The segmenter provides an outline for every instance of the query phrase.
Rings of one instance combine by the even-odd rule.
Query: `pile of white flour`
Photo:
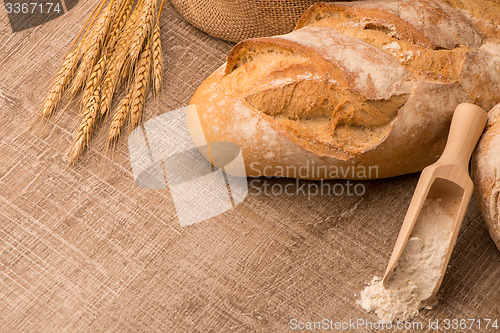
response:
[[[417,315],[420,309],[425,306],[422,302],[430,297],[434,288],[439,281],[441,268],[445,258],[447,249],[452,236],[451,231],[453,220],[440,206],[441,199],[427,199],[420,213],[406,245],[397,264],[394,272],[388,284],[388,290],[383,287],[381,279],[374,277],[370,284],[363,290],[357,303],[367,311],[376,313],[382,322],[404,321],[412,318]]]

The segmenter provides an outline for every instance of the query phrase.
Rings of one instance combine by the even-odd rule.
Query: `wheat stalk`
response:
[[[130,114],[130,123],[134,128],[139,123],[144,107],[147,91],[151,78],[150,72],[154,69],[154,77],[156,77],[156,86],[159,90],[161,86],[162,72],[162,56],[159,23],[157,18],[153,29],[154,16],[153,15],[156,11],[156,2],[151,2],[154,6],[148,7],[148,2],[144,2],[142,9],[138,3],[139,10],[135,12],[140,14],[132,22],[143,22],[132,27],[135,34],[138,29],[144,33],[145,38],[141,40],[140,36],[135,38],[129,35],[125,35],[126,44],[129,49],[136,50],[133,45],[141,44],[148,40],[139,58],[133,83],[128,94],[122,100],[116,110],[112,119],[108,136],[108,147],[117,140]],[[134,54],[128,56],[123,69],[124,74],[122,78],[127,76],[129,71],[133,64],[134,60]],[[164,0],[159,11],[163,8]]]
[[[89,32],[97,14],[105,4],[106,0],[100,0],[98,4],[93,11],[90,17],[86,21],[75,39],[69,48],[71,50],[73,46],[83,34],[83,36],[80,40],[76,48],[72,51],[67,53],[60,69],[56,75],[55,79],[46,99],[45,99],[39,116],[35,117],[35,121],[39,118],[50,118],[53,114],[59,105],[66,90],[69,86],[75,74],[82,56],[82,47],[86,44],[89,37]]]
[[[132,87],[131,95],[130,118],[130,123],[133,128],[136,127],[141,119],[145,101],[145,99],[151,76],[151,67],[152,63],[151,48],[151,43],[149,40],[146,45],[140,56],[135,74],[135,78]]]
[[[129,47],[129,58],[131,63],[134,64],[138,59],[144,44],[150,35],[153,28],[154,21],[156,13],[157,5],[157,0],[145,0],[143,5],[140,9],[141,13],[137,20],[138,23],[134,32],[131,37]]]
[[[86,146],[88,146],[90,137],[94,128],[98,115],[99,111],[100,95],[100,89],[101,88],[97,87],[92,96],[85,107],[78,129],[74,137],[72,147],[70,151],[69,156],[70,163],[74,163],[80,158],[84,151]]]
[[[154,28],[152,38],[152,43],[153,65],[153,83],[154,91],[157,98],[161,89],[162,84],[162,80],[163,72],[162,74],[163,66],[163,60],[161,43],[160,34],[160,29],[158,21],[157,21]]]
[[[157,97],[162,84],[162,52],[158,19],[166,0],[161,3],[160,9],[157,13],[158,0],[99,0],[99,2],[73,42],[68,53],[65,57],[39,113],[37,118],[48,118],[56,111],[67,91],[71,96],[71,100],[83,90],[81,101],[82,107],[78,127],[73,138],[69,156],[70,163],[77,161],[88,146],[98,121],[110,113],[113,97],[122,83],[129,79],[128,93],[120,102],[113,114],[110,124],[107,147],[116,142],[127,121],[135,128],[141,120],[149,88],[151,84]],[[77,46],[73,49],[77,41]]]
[[[140,1],[136,6],[129,19],[125,24],[123,28],[123,31],[115,43],[113,55],[104,78],[103,89],[100,110],[101,108],[101,115],[107,114],[111,106],[113,96],[120,82],[119,82],[121,78],[130,76],[129,69],[126,65],[130,44],[131,35],[133,34],[137,24],[137,19],[141,12],[138,8],[141,8],[143,1]]]
[[[130,81],[133,77],[133,70],[137,63],[140,54],[143,49],[145,41],[150,38],[150,36],[152,29],[151,23],[152,17],[151,15],[156,12],[156,0],[141,0],[137,5],[131,17],[131,23],[127,28],[120,41],[120,50],[127,53],[117,83],[117,87],[119,87],[125,82],[132,83]]]
[[[71,95],[76,96],[84,86],[87,79],[91,73],[93,68],[98,61],[110,27],[114,13],[113,12],[113,5],[114,1],[111,1],[102,14],[95,25],[90,32],[90,40],[84,46],[82,51],[84,55],[73,82],[71,89]]]

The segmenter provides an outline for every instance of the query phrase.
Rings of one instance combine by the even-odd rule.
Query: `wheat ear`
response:
[[[150,36],[151,32],[153,28],[154,20],[156,14],[157,4],[157,0],[145,0],[141,9],[140,7],[141,12],[140,16],[137,20],[138,23],[134,32],[130,37],[129,52],[129,58],[131,63],[134,64],[139,57],[143,48],[144,43]]]
[[[116,110],[111,121],[110,128],[108,136],[108,140],[107,147],[110,147],[119,137],[129,115],[130,105],[131,99],[131,95],[129,92],[120,102],[116,109]]]
[[[102,81],[107,59],[105,55],[103,55],[94,67],[91,73],[83,92],[82,101],[82,106],[86,106],[89,100],[93,95],[95,91],[100,85]]]
[[[117,83],[117,88],[122,86],[122,84],[126,82],[130,85],[133,78],[133,72],[144,46],[145,41],[150,37],[152,29],[152,22],[153,14],[156,10],[156,0],[141,0],[136,6],[130,20],[131,24],[127,26],[127,28],[120,41],[120,49],[125,51],[127,54],[125,61]]]
[[[163,59],[161,43],[160,34],[160,29],[158,21],[157,21],[154,28],[152,38],[152,45],[153,67],[153,85],[156,97],[158,97],[161,89],[162,84],[163,68]]]
[[[74,163],[80,158],[89,142],[92,133],[99,114],[98,110],[100,101],[100,89],[101,88],[97,87],[92,96],[83,110],[84,110],[78,129],[74,137],[72,147],[69,154],[70,163]]]
[[[98,61],[112,21],[113,12],[112,14],[113,4],[113,0],[106,8],[97,21],[90,33],[92,37],[84,47],[82,51],[84,55],[73,82],[71,89],[71,95],[76,96],[84,86],[94,66]]]
[[[115,44],[114,48],[113,55],[107,68],[103,84],[100,109],[101,111],[101,116],[107,114],[111,106],[113,96],[123,76],[128,77],[130,69],[126,65],[130,44],[131,37],[134,33],[138,17],[142,12],[142,7],[143,0],[141,0],[136,6],[130,17],[126,22],[122,32]]]
[[[96,6],[91,15],[86,21],[69,48],[71,50],[80,37],[83,36],[76,47],[73,51],[68,51],[64,59],[62,66],[56,75],[54,82],[49,93],[42,106],[42,108],[38,118],[50,118],[53,114],[59,105],[66,90],[69,86],[78,66],[80,60],[82,56],[81,50],[87,39],[89,30],[93,23],[97,14],[105,3],[105,0],[100,0],[98,5]],[[36,122],[37,118],[36,116],[33,122]]]
[[[151,44],[149,40],[140,56],[135,73],[135,78],[132,87],[130,113],[130,123],[133,129],[137,126],[142,117],[143,108],[145,104],[145,100],[151,76],[151,64],[152,60],[151,51]]]
[[[119,7],[119,11],[116,18],[110,31],[110,35],[106,51],[108,55],[112,53],[115,49],[115,47],[124,29],[126,23],[130,16],[132,9],[134,0],[124,0]]]
[[[77,66],[79,57],[78,58],[79,53],[78,48],[68,54],[65,59],[61,68],[57,74],[51,89],[48,95],[43,104],[40,116],[44,118],[48,118],[52,116],[54,112],[57,108],[60,102],[65,91],[69,85],[74,74]]]

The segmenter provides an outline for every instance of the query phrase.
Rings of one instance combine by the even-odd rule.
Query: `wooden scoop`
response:
[[[468,171],[469,161],[473,150],[485,126],[487,119],[487,113],[481,108],[472,104],[465,103],[458,105],[454,113],[446,146],[444,151],[438,161],[424,169],[421,174],[390,259],[383,280],[384,287],[388,288],[388,283],[404,249],[423,205],[427,198],[435,199],[440,198],[440,206],[447,214],[453,218],[453,223],[451,229],[451,241],[448,246],[440,273],[440,277],[433,290],[432,295],[422,302],[433,300],[441,284],[445,272],[472,194],[473,184]]]

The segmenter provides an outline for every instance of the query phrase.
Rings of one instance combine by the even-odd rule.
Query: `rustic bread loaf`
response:
[[[196,145],[203,146],[211,142],[231,142],[240,147],[248,176],[280,176],[312,179],[335,178],[362,179],[382,178],[419,171],[436,160],[443,150],[454,108],[461,102],[473,102],[488,110],[500,101],[500,57],[496,52],[499,44],[487,40],[466,16],[444,2],[431,0],[369,1],[343,3],[319,3],[305,12],[292,33],[280,36],[251,39],[239,43],[230,51],[226,63],[208,78],[198,89],[192,99],[188,112],[188,126]],[[209,150],[200,149],[209,160]]]
[[[472,161],[472,174],[475,187],[475,191],[484,220],[491,236],[500,250],[500,147],[500,103],[490,111],[486,128],[476,148]]]

